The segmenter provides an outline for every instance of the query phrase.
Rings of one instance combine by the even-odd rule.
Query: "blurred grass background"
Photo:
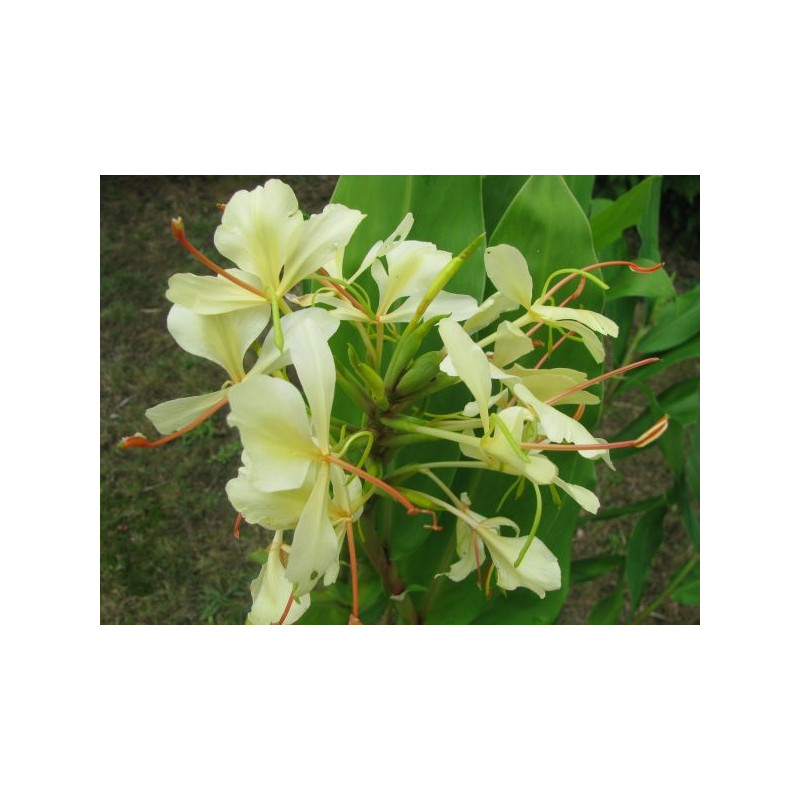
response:
[[[264,532],[243,523],[240,541],[231,535],[235,516],[223,488],[239,467],[238,439],[227,427],[223,412],[179,440],[157,449],[120,451],[115,447],[122,437],[139,431],[153,438],[157,434],[143,414],[147,408],[161,402],[217,389],[225,377],[216,365],[187,354],[177,346],[165,328],[169,304],[164,295],[170,275],[186,270],[204,275],[203,268],[172,239],[169,219],[182,215],[190,241],[214,259],[213,234],[220,217],[216,206],[241,188],[251,189],[271,177],[281,177],[293,187],[304,213],[317,213],[329,201],[337,176],[110,176],[101,178],[101,624],[242,624],[250,605],[249,584],[259,569],[246,555],[266,543]],[[662,240],[665,258],[679,285],[692,286],[699,278],[699,180],[696,213],[685,205],[687,194],[677,182],[664,181]],[[598,493],[604,506],[636,500],[653,493],[653,486],[670,478],[654,451],[621,462],[618,474],[599,469]],[[645,601],[663,589],[688,544],[681,525],[668,517],[665,544],[654,564]],[[624,547],[627,531],[612,521],[578,529],[574,547],[577,558]],[[605,589],[603,580],[573,587],[560,621],[580,623]],[[686,624],[699,621],[699,609],[667,603],[653,622]],[[609,416],[608,426],[622,426],[639,412],[631,405]],[[681,366],[681,370],[700,370],[698,362]],[[614,430],[599,432],[612,439]],[[677,193],[670,203],[669,189]]]

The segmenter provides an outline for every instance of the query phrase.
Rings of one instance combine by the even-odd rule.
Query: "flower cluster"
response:
[[[438,518],[449,515],[455,519],[455,560],[444,575],[457,582],[474,572],[488,594],[493,574],[501,591],[523,587],[541,596],[562,586],[558,560],[536,535],[543,504],[541,486],[563,492],[589,513],[596,513],[600,501],[588,488],[563,480],[549,453],[570,450],[612,466],[608,451],[616,447],[643,446],[662,434],[666,418],[635,441],[610,443],[594,437],[580,422],[585,407],[600,402],[590,389],[607,378],[644,362],[593,378],[575,369],[545,366],[552,353],[567,340],[581,344],[599,364],[605,355],[601,336],[617,336],[617,324],[601,314],[571,305],[601,265],[564,270],[562,279],[536,293],[526,259],[518,249],[503,243],[484,249],[486,275],[496,291],[483,300],[445,291],[445,286],[481,244],[481,236],[455,257],[432,243],[410,239],[414,219],[409,213],[386,239],[373,244],[352,276],[343,275],[344,253],[364,214],[336,203],[305,219],[290,186],[272,179],[261,188],[237,192],[225,206],[214,240],[217,250],[236,266],[226,269],[209,260],[188,241],[181,219],[172,220],[173,235],[214,275],[177,274],[170,279],[168,329],[182,349],[217,363],[228,375],[221,387],[203,395],[167,401],[148,410],[147,417],[163,437],[152,442],[140,433],[123,440],[122,447],[154,447],[173,440],[226,406],[242,444],[242,464],[225,489],[240,519],[274,532],[260,573],[251,585],[253,604],[247,621],[253,624],[292,623],[309,608],[316,585],[336,582],[346,539],[352,591],[352,623],[359,623],[356,531],[369,513],[376,495],[390,497],[440,535],[448,535]],[[524,536],[513,519],[479,514],[465,492],[457,497],[443,477],[454,469],[478,469],[507,474],[518,488],[531,487],[537,505],[532,529]],[[439,440],[456,443],[463,458],[398,465],[397,455],[406,443]],[[427,411],[428,398],[457,384],[464,385],[473,399],[443,415]],[[332,418],[335,392],[342,391],[360,415],[360,423]],[[334,342],[342,325],[351,327],[363,349]],[[408,488],[407,481],[417,475],[430,482],[430,491]],[[492,564],[484,578],[487,551]],[[557,300],[564,286],[572,293]],[[434,337],[434,349],[422,351]]]

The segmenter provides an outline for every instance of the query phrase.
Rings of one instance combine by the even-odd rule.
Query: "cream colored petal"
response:
[[[320,326],[319,315],[305,315],[292,326],[290,344],[293,364],[296,370],[310,409],[316,435],[322,452],[327,453],[329,448],[328,442],[331,410],[334,396],[336,376],[334,360],[325,334],[327,329]]]
[[[398,299],[412,295],[424,293],[439,274],[443,268],[452,258],[450,253],[438,250],[434,244],[415,241],[406,241],[399,244],[387,254],[386,259],[388,267],[386,280],[383,286],[379,285],[380,295],[378,313],[384,315]],[[372,275],[375,277],[375,268]]]
[[[497,531],[481,527],[480,531],[497,571],[498,586],[507,590],[512,590],[521,586],[530,589],[542,599],[547,591],[553,591],[561,588],[561,572],[556,556],[537,538],[533,539],[519,567],[514,566],[523,548],[529,540],[530,535],[516,538],[501,536]]]
[[[360,212],[339,204],[330,204],[323,209],[322,213],[313,215],[303,222],[302,228],[297,233],[281,279],[281,293],[285,293],[302,280],[326,265],[343,248],[348,244],[353,233],[365,216]]]
[[[483,542],[463,520],[459,519],[456,524],[456,553],[458,558],[450,567],[447,573],[442,573],[455,582],[463,580],[476,570],[478,564],[482,565],[485,561],[485,550]]]
[[[166,294],[167,299],[177,305],[183,306],[199,314],[220,314],[232,311],[264,306],[269,309],[266,298],[260,296],[221,276],[200,276],[188,273],[179,273],[170,277]],[[225,272],[260,290],[263,285],[257,276],[238,269],[230,269]]]
[[[316,474],[316,467],[312,466],[309,470],[303,485],[295,489],[272,492],[266,492],[257,488],[252,482],[247,467],[240,467],[238,476],[226,483],[226,492],[233,507],[242,514],[245,520],[250,523],[277,530],[293,529],[297,524],[310,496]]]
[[[489,401],[489,407],[504,403],[507,399],[508,391],[505,387],[501,391],[491,397]],[[478,416],[479,412],[478,404],[474,401],[470,401],[465,406],[462,412],[464,416],[471,417]]]
[[[494,344],[494,353],[492,361],[498,367],[502,368],[532,351],[534,347],[531,338],[518,328],[507,321],[502,321],[498,327],[497,332],[497,337]]]
[[[170,434],[186,426],[198,418],[227,396],[228,388],[211,393],[168,401],[148,409],[144,414],[162,435]]]
[[[591,445],[599,443],[580,422],[543,402],[534,395],[522,384],[516,384],[513,391],[522,404],[532,409],[538,418],[540,431],[553,443],[566,442],[583,445]],[[603,450],[580,450],[579,453],[586,458],[596,458],[602,455]]]
[[[517,248],[503,243],[486,249],[485,254],[486,273],[494,286],[509,299],[526,308],[530,305],[532,297],[533,287],[531,275],[525,258]]]
[[[384,256],[401,242],[405,240],[413,224],[413,215],[409,212],[405,216],[393,233],[384,241],[377,241],[370,249],[359,267],[349,280],[355,281],[360,275],[372,266],[376,259]]]
[[[292,189],[280,180],[273,179],[251,191],[238,191],[227,204],[220,224],[215,233],[214,241],[218,250],[243,270],[254,273],[262,279],[264,286],[274,289],[278,286],[281,271],[297,234],[304,222]]]
[[[468,295],[460,295],[441,291],[430,304],[423,315],[423,319],[427,320],[434,316],[449,314],[451,319],[458,321],[465,319],[473,315],[477,307],[476,301]],[[425,292],[412,295],[396,309],[380,317],[384,323],[393,323],[408,322],[413,318]]]
[[[587,349],[597,363],[602,363],[605,357],[605,352],[603,344],[594,332],[582,324],[572,321],[562,320],[557,323],[559,327],[568,330],[578,333]]]
[[[224,368],[232,380],[237,381],[245,377],[242,363],[244,355],[253,342],[265,328],[269,317],[269,312],[266,306],[247,309],[215,315],[198,314],[175,304],[168,314],[167,323],[168,330],[179,345],[188,352],[211,360]]]
[[[464,330],[471,334],[484,328],[496,320],[504,312],[513,310],[518,307],[518,303],[506,297],[501,293],[497,292],[485,300],[471,317],[464,322]]]
[[[446,348],[453,367],[458,375],[473,395],[477,403],[484,429],[489,430],[489,403],[491,396],[491,382],[489,361],[482,350],[458,324],[450,319],[444,319],[438,325],[439,332]]]
[[[328,514],[329,498],[328,494],[329,476],[327,464],[318,470],[311,494],[294,532],[292,548],[287,567],[287,577],[293,584],[298,584],[297,593],[304,594],[312,589],[319,578],[323,576],[333,561],[338,560],[339,542]]]
[[[560,323],[564,321],[570,321],[577,322],[599,333],[617,337],[619,330],[617,324],[612,320],[596,312],[588,310],[557,306],[535,305],[531,309],[536,316],[544,320]]]
[[[318,460],[319,450],[312,438],[305,403],[299,391],[287,381],[262,375],[254,375],[229,390],[230,413],[228,423],[238,428],[246,455],[250,479],[255,486],[264,491],[279,491],[302,487],[312,462]]]
[[[250,587],[253,600],[252,608],[248,616],[248,623],[262,625],[277,624],[284,613],[292,591],[292,583],[287,580],[281,558],[282,533],[278,531],[269,549],[267,561],[262,567],[258,577],[252,581]],[[306,594],[294,600],[283,624],[292,624],[309,608],[311,600],[310,595]]]
[[[508,369],[510,374],[525,386],[528,390],[542,401],[546,401],[563,393],[573,387],[583,383],[588,379],[586,373],[566,368],[534,369],[526,369],[516,365]],[[598,397],[585,390],[579,390],[557,401],[552,405],[594,405],[600,402]]]
[[[596,514],[600,504],[599,500],[595,494],[589,490],[577,484],[571,484],[557,478],[553,483],[562,489],[576,501],[585,510],[592,514]]]

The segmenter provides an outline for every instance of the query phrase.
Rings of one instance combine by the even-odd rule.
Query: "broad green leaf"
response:
[[[660,361],[635,370],[627,374],[619,391],[620,393],[629,387],[648,379],[661,372],[669,365],[700,356],[700,338],[699,334],[674,349],[659,355]]]
[[[646,512],[637,522],[628,543],[626,554],[625,573],[631,604],[632,612],[637,608],[646,583],[651,562],[663,539],[663,520],[667,509],[662,507]]]
[[[606,281],[610,287],[605,299],[610,300],[622,297],[670,298],[675,296],[675,289],[669,275],[663,268],[655,272],[642,274],[636,272],[626,267],[618,267],[607,270]],[[642,266],[651,266],[650,259],[637,259],[636,263]]]
[[[659,307],[656,321],[654,325],[638,344],[637,351],[645,355],[669,350],[689,340],[700,332],[700,289],[699,285],[688,293],[681,295]]]
[[[677,419],[672,418],[667,429],[657,441],[658,446],[665,458],[674,476],[677,478],[683,474],[685,466],[684,437],[684,428]]]
[[[310,608],[293,624],[298,625],[347,625],[350,616],[350,612],[348,608],[335,602],[315,602],[313,599]]]
[[[674,420],[684,425],[690,425],[698,423],[700,419],[700,377],[687,379],[673,385],[658,395],[658,405]]]
[[[622,612],[623,606],[623,583],[621,573],[617,580],[616,586],[611,594],[598,602],[590,612],[587,620],[587,624],[600,625],[605,625],[616,624]]]
[[[700,605],[700,566],[698,561],[689,571],[684,578],[676,588],[672,590],[671,597],[677,602],[688,605]],[[673,572],[673,579],[677,576],[686,565]]]
[[[660,210],[663,179],[656,175],[652,188],[650,202],[647,210],[637,225],[641,239],[641,243],[638,255],[639,259],[651,259],[655,264],[661,260],[659,244]]]
[[[659,197],[660,189],[660,180],[658,176],[650,176],[617,199],[611,205],[596,213],[591,220],[591,224],[595,247],[599,251],[619,238],[624,230],[637,225],[648,212],[651,202]]]
[[[582,523],[595,521],[599,521],[616,518],[650,510],[656,507],[665,505],[667,501],[663,494],[639,502],[620,507],[614,507],[604,510],[601,509],[596,515],[587,515],[581,518]]]
[[[594,580],[621,566],[624,560],[623,556],[607,554],[573,561],[571,565],[571,583],[574,584]]]
[[[514,198],[529,176],[517,176],[487,175],[483,177],[482,185],[484,214],[487,238],[490,238],[497,224]]]
[[[454,582],[444,578],[435,602],[424,619],[425,624],[445,625],[450,624],[467,624],[473,621],[486,604],[486,599],[482,591],[477,585],[475,575],[471,575],[462,581]]]
[[[614,367],[620,367],[628,352],[630,338],[633,332],[638,302],[636,298],[625,297],[609,301],[604,308],[604,314],[615,321],[619,328],[619,335],[610,341],[610,344]]]
[[[581,207],[584,213],[588,215],[592,200],[592,192],[594,187],[595,179],[595,175],[574,175],[572,176],[563,176],[569,188]]]

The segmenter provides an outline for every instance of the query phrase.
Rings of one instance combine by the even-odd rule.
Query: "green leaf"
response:
[[[436,601],[424,619],[424,623],[438,625],[465,624],[472,622],[484,607],[487,602],[482,590],[477,586],[475,575],[470,575],[462,581],[454,582],[448,579],[444,579],[437,595]]]
[[[641,244],[638,255],[639,259],[651,259],[655,264],[661,260],[659,245],[660,211],[663,179],[657,176],[653,183],[650,201],[648,208],[637,226],[641,239]]]
[[[677,478],[683,475],[685,467],[684,438],[684,427],[675,419],[671,419],[668,428],[657,441],[658,446],[665,458],[673,474]]]
[[[584,213],[588,215],[592,200],[592,192],[594,187],[595,179],[595,175],[575,175],[573,176],[563,176],[564,180],[581,207]]]
[[[656,507],[665,505],[667,501],[664,495],[662,494],[651,498],[621,507],[613,507],[609,509],[599,511],[594,515],[588,515],[581,518],[582,523],[612,519],[637,513],[650,510]]]
[[[570,579],[572,584],[575,584],[594,580],[621,566],[624,560],[623,556],[607,554],[573,561],[570,568]]]
[[[587,624],[598,625],[607,625],[616,624],[622,612],[623,606],[623,582],[620,574],[612,594],[606,597],[597,603],[590,612],[587,620]]]
[[[482,188],[484,215],[487,237],[489,238],[508,207],[529,176],[494,176],[488,175],[483,177]]]
[[[650,176],[621,196],[609,206],[598,212],[592,217],[591,224],[595,247],[599,251],[612,243],[621,236],[625,229],[635,226],[645,217],[654,198],[658,199],[660,195],[660,178],[656,176]]]
[[[688,293],[681,295],[659,307],[656,321],[654,325],[638,344],[637,351],[645,355],[669,350],[687,341],[699,333],[700,329],[700,290],[699,285]]]
[[[682,581],[671,591],[671,597],[677,602],[688,605],[700,605],[700,564],[698,562],[690,569]],[[677,576],[686,565],[673,572],[673,579]]]
[[[663,539],[663,521],[666,511],[666,507],[660,507],[645,513],[636,524],[629,540],[626,553],[625,570],[626,581],[631,602],[631,610],[634,611],[638,605],[647,580],[651,562]]]
[[[671,386],[658,395],[658,405],[674,420],[684,425],[690,425],[698,423],[700,419],[700,377],[686,379]]]
[[[337,603],[329,602],[316,602],[312,601],[310,608],[293,624],[298,625],[345,625],[349,622],[350,613],[349,609]]]
[[[674,349],[659,355],[660,361],[635,370],[627,374],[622,385],[619,390],[620,393],[630,387],[650,378],[664,370],[667,366],[700,356],[700,334]]]
[[[640,274],[626,267],[619,267],[607,270],[606,280],[610,287],[606,296],[608,300],[626,297],[670,298],[675,297],[675,290],[670,276],[663,268],[651,273]],[[642,266],[652,266],[654,262],[649,259],[637,259],[636,263]]]

